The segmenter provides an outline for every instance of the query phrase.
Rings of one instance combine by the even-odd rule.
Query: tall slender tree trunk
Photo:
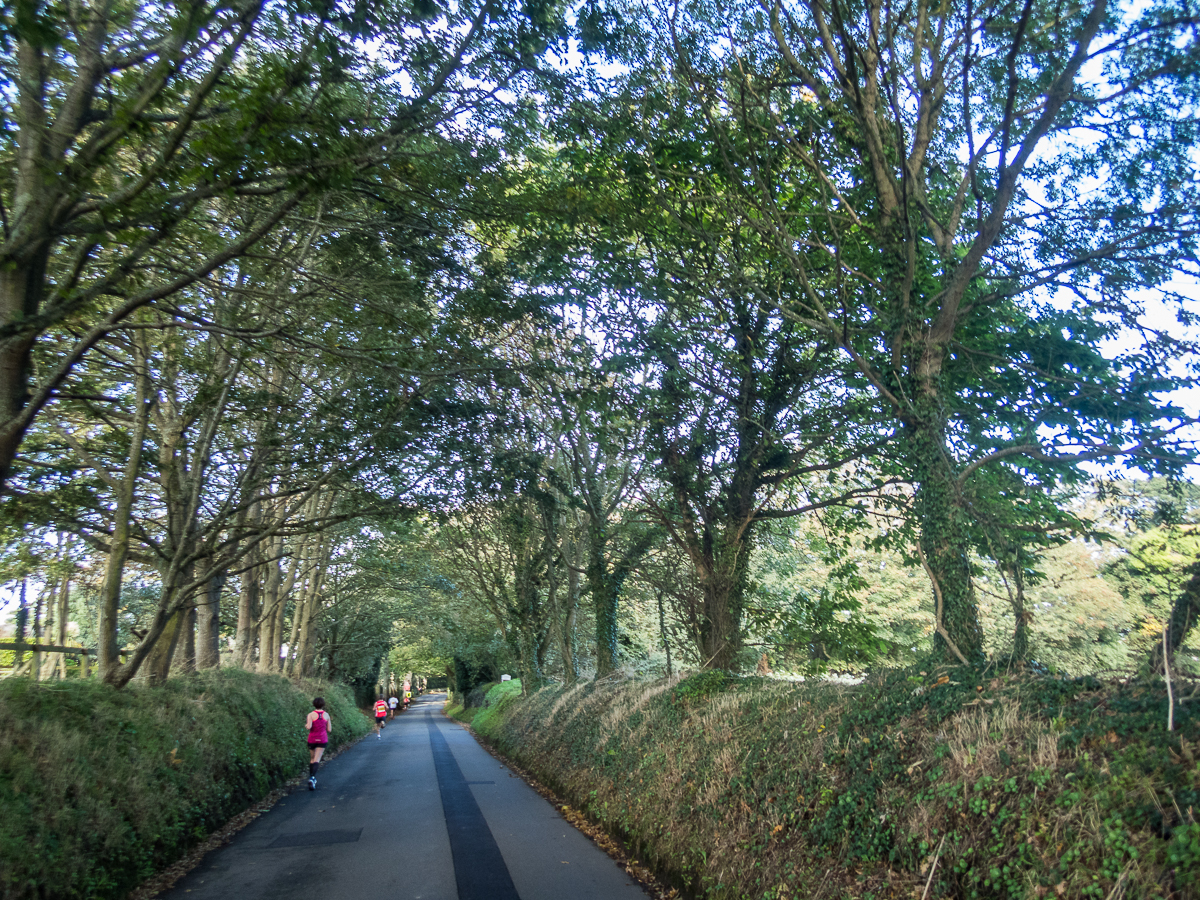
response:
[[[194,673],[197,669],[197,648],[196,644],[197,612],[195,605],[191,605],[185,612],[182,625],[181,642],[177,648],[178,668],[181,673]]]
[[[302,660],[306,645],[305,633],[309,625],[310,616],[311,586],[316,577],[315,570],[311,577],[304,582],[300,598],[293,614],[293,635],[289,645],[289,654],[286,664],[285,674],[290,676],[303,674]]]
[[[263,615],[266,627],[260,639],[260,654],[258,670],[263,673],[276,673],[281,671],[283,661],[281,657],[288,600],[296,580],[305,550],[306,541],[299,541],[286,573],[284,569],[284,539],[280,537],[272,541],[265,594]]]
[[[60,646],[65,646],[67,638],[67,629],[70,605],[70,589],[71,579],[69,575],[64,574],[57,597],[58,606],[56,642]],[[60,654],[58,662],[58,669],[59,677],[65,679],[67,675],[67,654]]]
[[[44,589],[35,594],[33,614],[33,642],[35,646],[32,657],[30,673],[34,681],[41,680],[41,670],[44,659],[42,651],[36,649],[42,642],[43,633],[42,612],[43,607],[48,599],[48,595]]]
[[[566,595],[564,600],[565,616],[557,616],[560,650],[563,662],[565,683],[572,684],[579,679],[579,669],[575,649],[575,632],[577,627],[581,581],[577,563],[577,555],[574,551],[578,549],[578,541],[570,541],[571,551],[568,556],[569,564],[567,569],[565,589]]]
[[[65,577],[58,579],[53,579],[47,586],[46,615],[42,628],[42,632],[48,642],[53,643],[54,631],[58,606],[59,582],[65,582]],[[50,652],[42,659],[38,668],[38,680],[53,679],[60,654]]]
[[[260,591],[263,568],[260,562],[262,556],[261,543],[248,550],[244,557],[246,569],[240,574],[240,585],[235,643],[235,662],[240,668],[249,669],[253,666],[255,645],[257,641],[257,623],[261,607]],[[254,501],[247,518],[252,527],[260,525],[262,501]]]
[[[258,614],[261,606],[260,597],[260,583],[261,565],[251,565],[241,575],[241,583],[239,595],[235,658],[240,667],[248,669],[253,666],[255,650],[257,642],[257,628]]]
[[[284,649],[284,632],[287,610],[291,593],[281,590],[277,604],[273,629],[275,640],[271,662],[271,672],[276,673],[282,671],[284,661],[283,657]]]
[[[302,560],[299,556],[290,580],[294,588],[297,579],[296,570],[302,564],[310,566],[311,570],[305,578],[301,579],[292,604],[291,630],[287,642],[287,653],[281,662],[281,670],[286,674],[290,674],[294,670],[301,630],[309,593],[309,588],[315,576],[316,562],[306,556]],[[310,542],[305,540],[305,552]],[[288,594],[294,593],[290,588]]]
[[[304,677],[309,677],[312,673],[312,662],[314,654],[313,629],[328,561],[328,543],[322,535],[318,548],[318,556],[312,573],[307,583],[299,611],[296,615],[300,625],[297,635],[293,671]]]
[[[315,545],[310,561],[310,571],[293,614],[294,625],[288,663],[288,674],[299,674],[306,677],[311,674],[312,656],[312,629],[329,560],[331,542],[323,523],[328,519],[337,497],[337,491],[326,491],[323,501],[318,502],[316,494],[313,498],[313,508],[322,524],[314,539]]]
[[[100,589],[98,623],[98,661],[99,677],[110,684],[120,666],[117,619],[124,571],[130,547],[132,514],[137,478],[147,430],[152,402],[149,389],[149,374],[146,368],[148,351],[140,335],[134,338],[133,344],[137,353],[135,382],[136,404],[134,421],[130,436],[129,452],[124,471],[117,487],[114,509],[114,528],[104,575]]]
[[[313,677],[316,673],[316,655],[317,645],[313,635],[313,629],[316,616],[318,601],[315,597],[309,608],[301,649],[298,654],[298,658],[300,666],[300,675],[304,677]]]
[[[579,678],[574,649],[574,626],[578,600],[577,546],[570,514],[555,503],[543,504],[544,544],[543,554],[546,562],[546,604],[551,624],[551,637],[559,652],[565,683],[572,684]]]
[[[1033,615],[1026,609],[1025,598],[1024,562],[1021,557],[1019,550],[1010,547],[1003,550],[998,563],[1005,580],[1015,621],[1011,659],[1015,661],[1026,661],[1029,655],[1029,624]]]
[[[197,608],[196,649],[196,664],[198,669],[217,668],[220,664],[220,600],[226,579],[225,573],[218,573],[211,578],[205,591],[201,596],[203,600]]]
[[[272,541],[268,553],[269,560],[266,564],[266,580],[263,591],[262,612],[259,628],[259,655],[256,670],[262,674],[273,672],[279,653],[279,638],[275,628],[277,621],[277,606],[280,601],[279,591],[282,575],[275,541]]]
[[[660,636],[666,657],[666,667],[667,677],[671,678],[673,674],[671,653],[665,621],[664,591],[661,589],[657,589],[656,594],[659,623]]]
[[[313,536],[307,533],[296,543],[286,578],[280,588],[275,631],[278,637],[279,643],[274,670],[281,673],[286,670],[288,661],[295,649],[300,611],[299,602],[293,598],[298,578],[305,564]],[[287,658],[284,654],[284,632],[289,605],[292,611],[292,627],[291,634],[287,641]],[[314,494],[309,503],[310,514],[308,518],[313,518],[317,505],[317,498]]]
[[[282,670],[284,674],[290,674],[295,667],[294,663],[298,646],[299,636],[307,595],[307,589],[308,579],[304,579],[298,592],[298,596],[293,605],[292,617],[290,634],[287,641],[287,653],[282,662]]]

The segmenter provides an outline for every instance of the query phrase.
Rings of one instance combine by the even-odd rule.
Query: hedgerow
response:
[[[0,892],[6,900],[33,898],[115,898],[174,860],[231,817],[304,769],[308,759],[302,725],[313,695],[324,694],[333,722],[331,748],[355,739],[366,732],[366,721],[343,688],[223,669],[173,679],[161,687],[132,686],[119,691],[94,681],[35,683],[19,678],[0,682],[0,848]]]
[[[1177,730],[1166,732],[1167,700],[1161,686],[987,675],[970,670],[909,670],[885,674],[854,686],[819,683],[791,684],[705,672],[680,680],[550,687],[473,723],[486,739],[612,831],[686,893],[705,898],[979,898],[1200,897],[1200,765],[1200,730],[1188,704],[1176,709]]]

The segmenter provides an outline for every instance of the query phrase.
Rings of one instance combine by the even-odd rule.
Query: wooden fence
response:
[[[0,650],[15,650],[14,664],[7,674],[11,676],[31,674],[36,677],[40,675],[42,654],[49,653],[79,657],[82,677],[90,677],[90,661],[98,656],[98,649],[91,648],[32,643],[21,641],[14,642],[0,642]],[[128,651],[120,650],[119,654],[124,657]],[[26,653],[31,654],[28,660],[23,660]]]

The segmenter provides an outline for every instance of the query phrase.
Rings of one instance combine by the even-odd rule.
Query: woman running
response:
[[[313,699],[314,710],[309,713],[305,724],[308,731],[308,746],[310,750],[309,781],[310,790],[316,790],[316,775],[324,750],[327,745],[330,723],[330,719],[328,713],[324,711],[324,700],[321,696]]]

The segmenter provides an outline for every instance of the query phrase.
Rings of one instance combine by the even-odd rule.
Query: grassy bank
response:
[[[1176,709],[1176,731],[1168,733],[1166,691],[1153,687],[1103,685],[1097,681],[985,676],[952,671],[890,673],[857,686],[730,679],[720,673],[701,673],[682,680],[548,688],[524,700],[503,685],[483,710],[455,710],[504,753],[633,845],[637,853],[691,895],[708,898],[1064,898],[1200,897],[1200,731],[1190,703]]]
[[[302,726],[314,694],[324,693],[334,726],[330,746],[341,745],[366,733],[367,723],[343,689],[226,669],[174,679],[158,689],[133,686],[119,692],[93,681],[36,684],[20,678],[0,682],[0,891],[6,900],[29,898],[117,898],[279,784],[305,771],[308,756]]]

